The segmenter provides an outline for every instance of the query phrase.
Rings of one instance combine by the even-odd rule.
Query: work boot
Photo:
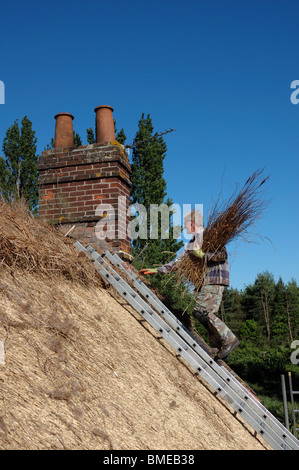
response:
[[[223,360],[228,358],[228,357],[235,348],[239,346],[240,342],[237,337],[234,336],[233,338],[223,344],[220,350],[217,355],[217,358]]]
[[[217,348],[210,348],[210,350],[209,354],[212,359],[216,360],[218,357],[219,349]]]
[[[218,350],[218,352],[221,348],[222,344],[221,339],[216,337],[212,332],[212,335],[209,331],[209,343],[210,347]]]

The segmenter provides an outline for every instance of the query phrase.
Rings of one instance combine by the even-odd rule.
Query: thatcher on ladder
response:
[[[158,273],[165,274],[175,270],[176,266],[188,252],[201,259],[206,262],[206,267],[204,279],[202,285],[197,293],[195,306],[193,316],[201,322],[207,330],[209,335],[209,341],[213,352],[213,356],[218,359],[227,359],[230,354],[239,344],[239,340],[220,318],[217,316],[223,295],[224,287],[229,285],[229,265],[227,259],[227,250],[224,248],[216,253],[205,253],[201,250],[203,234],[203,217],[200,211],[194,210],[185,215],[184,220],[184,226],[189,234],[193,234],[192,238],[181,255],[171,262],[158,268],[143,269],[139,271],[140,274],[147,275]]]

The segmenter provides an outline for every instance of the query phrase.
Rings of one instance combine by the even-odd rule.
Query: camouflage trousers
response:
[[[193,314],[195,318],[199,320],[202,325],[207,329],[209,337],[210,346],[220,349],[222,345],[234,338],[234,335],[231,331],[217,315],[221,302],[224,290],[224,286],[218,285],[203,285],[197,295],[196,301]]]

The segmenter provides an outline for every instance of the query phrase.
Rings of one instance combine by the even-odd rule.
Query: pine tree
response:
[[[78,147],[82,146],[82,141],[80,135],[76,132],[75,131],[73,132],[74,138],[74,147]]]
[[[237,334],[242,325],[244,321],[244,313],[242,309],[241,300],[241,296],[238,290],[231,287],[224,288],[224,291],[222,301],[219,313],[219,315],[221,318],[234,333]]]
[[[242,299],[242,306],[247,319],[251,319],[252,318],[258,321],[265,329],[265,334],[270,345],[273,310],[275,287],[275,283],[273,275],[267,271],[265,272],[258,274],[253,285],[248,285],[245,290]]]
[[[123,128],[118,132],[117,132],[116,136],[116,140],[122,145],[126,145],[125,144],[127,138],[124,130]]]
[[[116,139],[120,144],[124,145],[127,137],[126,138],[125,132],[123,128],[118,132],[117,133],[116,125],[116,121],[114,120],[115,131],[116,135]],[[87,140],[88,144],[92,144],[96,143],[95,133],[92,127],[91,127],[86,130],[87,136]]]
[[[132,185],[131,200],[132,204],[138,203],[143,205],[148,210],[151,204],[161,204],[166,196],[166,183],[163,177],[164,168],[163,163],[167,149],[162,137],[153,136],[153,125],[149,114],[146,119],[143,113],[138,125],[139,129],[135,137],[132,160]]]
[[[3,151],[5,155],[6,173],[6,182],[7,196],[13,198],[19,195],[20,181],[21,160],[20,155],[21,151],[20,146],[20,129],[17,119],[12,126],[7,130],[6,135],[3,142]]]
[[[73,131],[74,147],[77,147],[82,146],[82,140],[80,136],[77,132]],[[46,150],[50,150],[55,148],[55,142],[54,138],[51,138],[50,143],[49,145],[48,143],[45,149]],[[87,135],[88,137],[88,133],[87,131]]]
[[[286,296],[285,298],[286,304],[287,320],[289,332],[289,341],[291,342],[299,337],[299,288],[294,278],[288,284],[286,288]]]
[[[4,158],[0,156],[0,196],[5,200],[9,199],[8,198],[8,174]]]
[[[1,177],[2,190],[5,194],[6,199],[15,200],[24,199],[27,203],[30,210],[36,210],[38,203],[38,188],[37,184],[38,180],[36,147],[37,141],[35,137],[35,131],[32,130],[32,123],[25,115],[21,122],[21,129],[17,119],[8,130],[3,142],[3,150],[5,157],[5,171],[4,178]],[[2,161],[1,166],[1,172],[4,171],[4,166]]]
[[[50,144],[46,144],[48,145],[43,149],[47,151],[48,150],[54,149],[55,145],[55,141],[53,137],[52,139],[51,137]]]
[[[87,134],[87,140],[88,144],[92,144],[96,142],[95,135],[93,130],[91,127],[86,130]]]
[[[273,312],[273,316],[272,327],[271,327],[274,344],[280,345],[283,344],[288,344],[289,339],[288,332],[289,334],[288,327],[287,315],[286,302],[286,287],[283,282],[281,276],[275,286],[274,305]]]
[[[137,226],[140,230],[135,229],[139,236],[133,240],[133,256],[138,259],[137,265],[152,266],[164,263],[174,258],[177,252],[182,246],[184,242],[178,242],[173,236],[173,227],[171,221],[171,212],[168,213],[168,221],[169,231],[162,230],[161,221],[161,216],[157,219],[159,222],[155,238],[152,237],[154,228],[150,215],[152,215],[151,209],[153,205],[160,206],[164,203],[168,207],[172,206],[172,201],[168,199],[164,202],[166,195],[166,183],[163,176],[164,170],[163,164],[166,154],[167,147],[162,137],[152,133],[154,129],[150,115],[143,114],[138,124],[138,130],[135,137],[132,159],[132,177],[131,204],[136,211],[133,217],[137,217],[138,222]],[[143,212],[142,214],[138,205],[142,205]]]

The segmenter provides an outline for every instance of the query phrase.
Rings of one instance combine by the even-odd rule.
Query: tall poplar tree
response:
[[[6,201],[8,198],[8,174],[6,166],[5,159],[4,158],[0,156],[0,196],[4,198]]]
[[[138,125],[138,130],[135,137],[132,155],[132,175],[131,206],[136,209],[132,220],[135,231],[139,236],[133,240],[133,255],[137,260],[137,265],[143,265],[146,267],[164,263],[174,258],[178,250],[183,246],[183,241],[179,242],[173,236],[173,227],[171,213],[169,213],[168,226],[168,240],[166,233],[161,225],[161,217],[157,217],[159,222],[155,238],[152,237],[154,229],[150,215],[152,216],[151,205],[160,206],[162,203],[169,207],[173,202],[169,199],[165,200],[166,194],[166,183],[163,176],[164,170],[164,160],[166,155],[167,147],[162,137],[155,134],[152,122],[150,115],[145,116],[143,113]],[[144,208],[145,212],[140,210],[138,204]],[[136,222],[136,228],[134,224],[134,218]]]
[[[80,136],[77,132],[73,131],[73,135],[74,147],[77,147],[82,146],[82,140]],[[45,147],[45,150],[50,150],[55,148],[55,139],[51,137],[50,144],[46,144],[48,145]]]
[[[123,128],[119,131],[117,131],[116,126],[116,122],[114,119],[114,125],[115,129],[116,139],[121,145],[124,145],[127,137],[126,138],[125,132]],[[88,144],[91,144],[96,143],[95,132],[92,127],[91,127],[86,130],[87,134],[87,140]]]
[[[38,157],[36,153],[36,148],[37,140],[35,136],[35,132],[32,128],[32,123],[25,115],[21,122],[21,129],[17,119],[7,131],[3,143],[4,160],[0,163],[1,176],[0,181],[2,195],[9,200],[15,200],[24,199],[27,203],[30,210],[36,210],[38,203],[38,183],[37,161]]]

